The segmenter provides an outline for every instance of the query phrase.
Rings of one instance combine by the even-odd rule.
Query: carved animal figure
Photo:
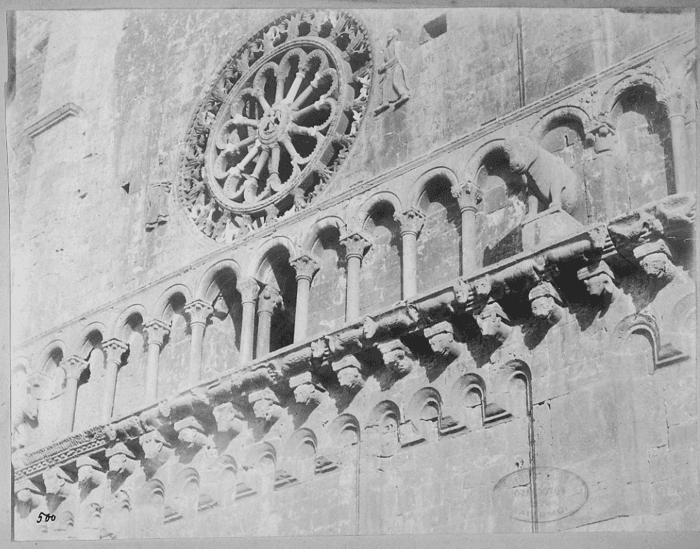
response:
[[[581,184],[576,174],[559,158],[525,137],[517,137],[505,141],[504,149],[509,159],[510,169],[516,173],[525,175],[530,194],[529,207],[530,213],[537,213],[539,203],[543,204],[545,208],[561,208],[570,214],[577,209],[582,195]]]

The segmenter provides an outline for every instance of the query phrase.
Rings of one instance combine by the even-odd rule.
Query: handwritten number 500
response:
[[[55,515],[50,514],[46,514],[42,512],[40,512],[36,523],[40,523],[43,517],[45,522],[48,522],[49,520],[54,521],[56,517],[55,516]]]

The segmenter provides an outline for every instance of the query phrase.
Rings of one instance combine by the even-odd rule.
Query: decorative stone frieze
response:
[[[411,372],[416,362],[414,355],[406,345],[402,343],[400,339],[393,339],[375,345],[380,352],[385,365],[398,377],[402,377]]]
[[[489,301],[475,318],[482,334],[486,337],[492,338],[503,344],[512,331],[511,321],[498,302],[494,301]]]
[[[563,302],[561,296],[554,286],[549,282],[540,282],[540,283],[530,290],[528,297],[531,306],[532,314],[537,318],[553,325],[560,321],[564,315]]]
[[[106,474],[103,469],[103,466],[96,460],[86,455],[82,455],[76,461],[76,466],[78,470],[78,483],[82,490],[89,492],[103,483],[106,479]]]
[[[456,358],[460,355],[462,350],[460,344],[455,341],[454,332],[454,327],[449,321],[443,321],[423,330],[423,334],[428,340],[432,350],[436,353],[444,358],[452,359]]]
[[[325,391],[317,377],[312,373],[307,371],[290,378],[289,385],[294,392],[295,401],[299,404],[306,406],[312,407],[316,406],[320,403]]]
[[[363,387],[365,382],[361,372],[362,368],[360,363],[354,355],[348,355],[332,363],[332,368],[336,375],[341,386],[346,389],[353,392],[357,391]]]
[[[616,285],[614,274],[606,262],[602,260],[577,270],[577,278],[583,282],[590,296],[602,300],[606,303],[612,303],[619,291]]]
[[[268,424],[273,423],[281,417],[282,411],[279,401],[275,393],[269,387],[261,390],[251,393],[248,398],[249,403],[253,405],[254,416]]]
[[[236,410],[231,402],[226,402],[217,406],[212,410],[217,426],[217,432],[222,433],[230,433],[235,436],[241,433],[245,428],[245,424],[243,420],[243,415],[237,410]]]

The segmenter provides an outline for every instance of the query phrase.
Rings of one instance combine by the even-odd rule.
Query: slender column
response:
[[[693,188],[689,188],[689,182],[687,176],[687,166],[686,162],[687,154],[687,139],[685,125],[686,121],[685,114],[685,99],[682,89],[673,89],[667,94],[660,98],[660,102],[666,110],[670,124],[674,173],[675,187],[676,193],[692,192]]]
[[[482,194],[479,188],[471,182],[468,182],[452,189],[452,195],[457,198],[461,214],[462,238],[462,275],[467,276],[479,268],[479,263],[476,252],[476,217],[477,205],[482,201]]]
[[[282,301],[281,295],[277,289],[267,284],[261,292],[258,301],[258,307],[257,311],[258,321],[256,355],[256,359],[269,353],[270,349],[270,341],[271,323],[273,311]]]
[[[201,379],[201,372],[204,334],[206,325],[213,312],[212,306],[200,299],[191,302],[184,307],[184,309],[190,319],[190,325],[191,335],[188,379],[189,385],[194,385]]]
[[[346,322],[352,321],[359,318],[360,302],[360,271],[362,259],[364,254],[371,244],[368,238],[359,233],[355,232],[344,236],[340,242],[346,247],[347,271],[346,312]]]
[[[71,356],[59,365],[66,372],[66,389],[64,395],[63,431],[69,433],[73,430],[77,398],[78,381],[82,373],[89,365],[88,361],[84,360],[77,356]]]
[[[113,338],[103,343],[102,348],[106,355],[106,384],[103,403],[103,408],[102,419],[106,423],[112,416],[114,406],[117,382],[119,368],[122,366],[122,356],[129,348],[128,344],[116,338]]]
[[[142,325],[146,332],[148,341],[148,351],[146,373],[146,402],[154,401],[157,397],[158,374],[159,366],[159,357],[164,341],[165,336],[169,334],[170,330],[169,326],[165,323],[157,319],[154,319]]]
[[[236,287],[241,295],[242,307],[241,346],[240,350],[241,354],[241,363],[245,364],[253,359],[255,321],[256,303],[260,289],[259,283],[254,278],[248,278],[240,281]]]
[[[400,223],[402,242],[402,268],[403,290],[403,298],[407,299],[417,294],[417,239],[426,219],[424,215],[416,209],[411,208],[401,213],[394,214],[394,218]]]
[[[289,262],[296,271],[297,289],[294,332],[294,342],[302,341],[307,335],[308,318],[309,296],[311,281],[315,273],[319,270],[320,265],[311,255],[305,254]]]

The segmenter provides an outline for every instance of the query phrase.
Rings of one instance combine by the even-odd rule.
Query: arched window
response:
[[[104,363],[105,357],[102,347],[103,336],[99,331],[95,330],[88,334],[83,347],[83,358],[88,361],[88,367],[84,369],[78,381],[78,387],[74,425],[73,431],[80,431],[97,424],[101,421],[101,414],[102,400],[104,391],[105,373]]]
[[[459,205],[456,198],[451,194],[451,182],[445,177],[436,176],[428,183],[419,199],[418,208],[426,217],[417,242],[417,285],[419,293],[457,278],[460,274],[461,252],[461,215]]]
[[[271,352],[289,345],[293,342],[295,318],[297,286],[295,269],[290,265],[290,254],[288,249],[282,246],[278,246],[271,250],[263,265],[263,281],[265,285],[269,285],[279,292],[282,301],[273,309],[270,332],[270,342],[269,351]],[[258,314],[257,338],[261,334],[259,322],[261,318]]]
[[[185,315],[184,308],[187,299],[182,293],[176,292],[168,300],[162,319],[165,323],[170,325],[170,332],[166,339],[160,356],[158,376],[158,398],[171,395],[184,388],[188,385],[188,364],[190,348],[190,333],[188,320]]]
[[[343,324],[345,311],[346,281],[346,272],[344,267],[341,263],[344,252],[339,241],[340,235],[339,228],[332,226],[321,230],[310,252],[319,261],[319,269],[314,276],[311,283],[309,306],[309,318],[307,335],[310,336],[338,328]]]
[[[118,371],[113,417],[120,417],[138,408],[143,402],[143,394],[146,381],[146,368],[147,356],[146,337],[143,330],[143,316],[139,313],[133,313],[126,320],[121,332],[121,337],[129,346],[126,362]]]
[[[483,213],[478,231],[481,236],[477,241],[478,253],[483,255],[482,266],[490,265],[521,251],[522,245],[520,226],[523,218],[527,213],[527,189],[522,177],[510,170],[508,158],[502,149],[495,149],[484,157],[476,177],[476,184],[483,192]]]
[[[401,281],[402,277],[401,246],[400,225],[394,218],[395,211],[393,205],[387,202],[379,202],[372,207],[363,227],[364,232],[371,236],[372,244],[363,259],[360,278],[360,315],[366,314],[391,305],[402,299]]]
[[[671,135],[669,120],[653,90],[645,86],[638,86],[625,91],[619,98],[612,110],[611,116],[617,132],[618,140],[616,152],[624,168],[620,183],[627,189],[628,203],[624,205],[630,210],[676,192],[674,177]]]
[[[237,280],[235,272],[229,268],[222,268],[213,278],[212,283],[206,293],[204,300],[212,305],[214,311],[204,333],[202,373],[200,377],[205,378],[213,376],[220,372],[240,364],[239,356],[242,315],[241,295],[237,289]]]

